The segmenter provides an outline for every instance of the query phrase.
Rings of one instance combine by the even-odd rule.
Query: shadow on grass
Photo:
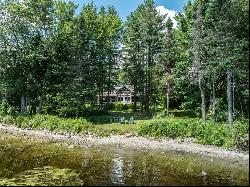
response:
[[[91,116],[88,117],[87,120],[95,124],[100,124],[115,123],[119,123],[119,119],[123,117],[124,117],[126,121],[129,121],[130,118],[133,117],[135,121],[138,120],[150,120],[154,117],[149,115],[139,113],[139,112],[117,111],[110,111],[107,115],[103,115]]]
[[[174,117],[189,118],[196,118],[198,117],[194,111],[188,110],[171,110],[173,111],[169,111],[169,114],[174,116]]]
[[[119,119],[123,117],[124,117],[126,121],[130,121],[129,120],[132,116],[136,122],[136,120],[141,120],[145,121],[154,119],[153,118],[153,115],[149,115],[144,113],[137,112],[123,111],[109,111],[107,115],[93,115],[86,118],[89,122],[91,122],[94,124],[106,124],[119,123]],[[171,115],[178,118],[197,118],[197,116],[195,112],[190,110],[173,110],[168,113]]]

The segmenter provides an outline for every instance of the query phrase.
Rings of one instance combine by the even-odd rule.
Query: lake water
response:
[[[249,185],[249,170],[248,161],[242,162],[202,156],[177,152],[170,152],[142,150],[124,148],[117,145],[110,145],[86,147],[78,147],[74,148],[64,143],[61,144],[41,142],[8,136],[1,135],[0,140],[0,185],[116,185],[184,185],[193,185],[202,186],[207,185],[211,186],[216,185]]]

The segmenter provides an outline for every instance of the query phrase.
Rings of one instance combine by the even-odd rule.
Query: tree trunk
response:
[[[232,83],[232,72],[228,70],[227,73],[227,95],[228,111],[228,122],[231,127],[233,123],[233,104],[232,89],[231,85]]]
[[[108,80],[108,94],[107,103],[109,107],[110,100],[111,86],[111,65],[109,62],[109,67]]]
[[[234,80],[233,82],[234,78],[234,74],[232,72],[232,79],[231,77],[232,81],[232,85],[231,83],[232,87],[231,85],[232,89],[232,110],[233,120],[235,117],[235,105],[234,96],[235,98],[234,93],[235,95],[234,89],[235,85],[234,84]]]
[[[26,112],[28,112],[27,106],[29,105],[29,98],[26,96],[25,100]]]
[[[23,96],[21,96],[21,113],[25,113],[26,111],[26,106],[25,97]]]
[[[133,98],[134,96],[133,108],[133,112],[136,112],[136,97],[137,91],[135,86],[134,88],[134,94]],[[131,97],[131,99],[132,99],[132,98]],[[131,101],[132,103],[132,100]]]
[[[41,114],[42,110],[43,100],[43,96],[41,96],[39,100],[38,114]]]
[[[203,85],[202,78],[199,78],[199,86],[201,97],[202,105],[201,103],[202,117],[202,122],[205,123],[206,119],[206,111],[205,96],[205,91]]]
[[[216,108],[216,104],[215,91],[215,86],[214,77],[213,79],[213,83],[212,88],[213,86],[212,97],[212,113],[214,120],[215,122],[216,120],[216,113],[215,112]]]
[[[102,86],[101,93],[101,106],[103,106],[103,101],[104,97],[103,96],[103,88]]]
[[[140,91],[140,110],[141,114],[143,111],[142,98],[142,93]]]
[[[108,88],[108,90],[107,103],[108,107],[110,103],[110,92]]]
[[[244,104],[245,114],[247,114],[247,118],[249,118],[249,105],[246,103],[248,103],[246,99],[244,99]]]
[[[133,110],[135,113],[137,109],[136,104],[136,93],[134,93],[134,101],[133,106]]]
[[[169,112],[169,94],[170,90],[169,87],[169,83],[167,83],[167,89],[166,100],[167,98],[166,104],[166,106],[167,116]]]

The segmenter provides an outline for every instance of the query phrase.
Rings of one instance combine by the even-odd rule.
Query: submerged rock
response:
[[[35,168],[32,170],[28,170],[23,173],[15,175],[13,178],[4,178],[0,180],[0,186],[21,186],[25,185],[32,186],[55,186],[74,185],[72,186],[79,185],[83,185],[83,183],[78,176],[78,175],[75,171],[65,168],[63,169],[55,168],[51,166],[46,166],[42,168]]]
[[[200,176],[207,176],[208,175],[206,171],[202,171],[200,174]]]
[[[68,148],[72,149],[76,146],[73,145],[69,145]]]

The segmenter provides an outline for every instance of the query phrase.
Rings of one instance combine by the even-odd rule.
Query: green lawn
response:
[[[99,122],[94,123],[94,128],[91,129],[91,132],[93,132],[97,134],[102,136],[106,136],[112,134],[121,134],[119,135],[130,133],[134,134],[138,134],[140,130],[140,127],[150,123],[155,120],[152,116],[147,116],[149,115],[144,114],[129,112],[125,112],[111,111],[109,114],[110,117],[125,117],[126,120],[133,116],[135,124],[121,124],[118,122]],[[162,119],[166,119],[170,122],[187,121],[199,120],[198,118],[194,118],[194,114],[188,111],[176,110],[172,110],[174,111],[170,111],[171,117],[166,117]]]
[[[145,114],[129,112],[114,111],[110,111],[108,116],[117,117],[125,117],[125,119],[128,119],[133,116],[135,124],[121,124],[118,122],[98,122],[93,126],[97,129],[105,130],[110,131],[118,131],[116,132],[120,134],[127,133],[137,133],[139,132],[139,128],[143,125],[149,123],[153,121],[153,117]],[[186,120],[195,120],[194,115],[192,112],[180,110],[174,110],[169,112],[172,117],[168,118],[169,122],[179,121]]]

